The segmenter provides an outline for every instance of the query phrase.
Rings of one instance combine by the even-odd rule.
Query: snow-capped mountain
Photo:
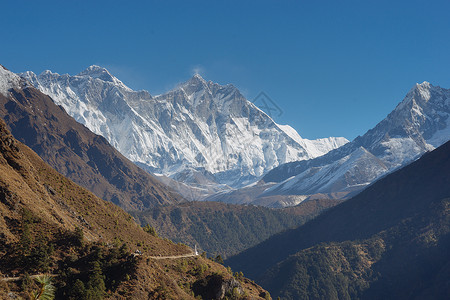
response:
[[[450,90],[435,86],[427,82],[414,86],[400,104],[383,120],[364,135],[347,144],[320,157],[310,160],[285,164],[278,167],[269,172],[263,179],[266,182],[277,182],[278,184],[265,191],[261,196],[282,194],[307,195],[318,193],[327,193],[348,192],[360,190],[381,176],[414,160],[426,152],[434,149],[450,139]]]
[[[15,73],[11,72],[1,65],[0,66],[0,93],[7,97],[9,93],[9,90],[13,88],[19,88],[23,87],[27,85],[27,84],[28,83]]]
[[[103,136],[125,156],[139,165],[154,173],[190,180],[189,175],[198,173],[185,170],[195,170],[203,173],[203,178],[232,186],[239,186],[253,181],[279,165],[289,162],[315,158],[348,142],[345,138],[330,138],[315,140],[302,139],[292,127],[277,124],[266,114],[249,101],[231,84],[223,86],[203,79],[200,75],[196,75],[170,92],[154,97],[145,91],[133,91],[102,67],[92,66],[75,76],[55,74],[47,70],[38,76],[29,71],[21,75],[42,92],[51,96],[56,104],[63,106],[68,113],[95,133]]]

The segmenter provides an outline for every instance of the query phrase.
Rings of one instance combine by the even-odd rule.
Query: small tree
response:
[[[149,225],[151,224],[146,224],[143,228],[143,230],[153,236],[157,237],[158,235],[155,229],[151,226]]]
[[[73,300],[85,299],[86,297],[86,289],[84,283],[79,279],[77,279],[74,283],[69,289],[67,295],[69,299],[75,299]]]
[[[36,280],[39,286],[38,290],[33,293],[33,299],[38,300],[53,300],[55,296],[55,288],[52,284],[52,279],[51,277],[47,275],[43,275],[36,278]]]
[[[31,251],[32,239],[30,225],[31,224],[25,221],[22,221],[22,231],[20,236],[19,245],[19,252],[22,258],[26,257],[26,256],[30,255]]]
[[[88,299],[97,300],[103,299],[106,289],[104,281],[104,278],[100,264],[97,260],[93,264],[93,268],[88,280],[87,286],[86,295]]]
[[[128,247],[126,243],[123,243],[119,249],[119,255],[122,257],[126,257],[129,253]]]
[[[42,238],[39,238],[36,243],[36,244],[32,249],[30,254],[28,258],[28,262],[29,266],[36,270],[36,271],[47,272],[49,268],[51,261],[51,256],[54,251],[54,246],[46,240]]]
[[[244,277],[243,272],[235,272],[234,275],[235,279],[239,280],[239,281],[243,280]]]
[[[73,242],[74,246],[81,247],[83,246],[84,237],[84,233],[82,229],[80,227],[76,227],[74,232],[73,235]]]
[[[26,271],[21,278],[21,287],[24,292],[29,292],[33,285],[33,281],[30,276]]]
[[[218,255],[214,258],[214,261],[220,264],[223,264],[224,263],[223,259],[220,254]]]

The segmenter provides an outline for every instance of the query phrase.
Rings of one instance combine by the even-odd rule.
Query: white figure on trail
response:
[[[196,244],[195,247],[194,252],[197,257],[198,254],[198,250],[197,252]]]

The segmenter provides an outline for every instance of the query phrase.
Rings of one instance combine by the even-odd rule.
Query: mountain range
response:
[[[205,80],[198,74],[176,88],[162,95],[154,96],[145,91],[132,91],[106,69],[94,65],[75,76],[66,74],[62,75],[46,71],[39,75],[27,71],[20,75],[49,96],[79,122],[85,125],[93,132],[106,138],[108,142],[133,162],[153,173],[168,176],[178,181],[206,190],[204,194],[208,194],[208,185],[219,185],[222,190],[231,187],[239,187],[253,182],[278,165],[289,162],[310,159],[321,155],[348,142],[345,138],[329,138],[314,140],[303,139],[291,126],[277,124],[266,114],[249,101],[232,84],[222,85]]]
[[[450,136],[450,91],[427,83],[416,84],[397,107],[383,120],[368,132],[349,143],[345,138],[330,138],[315,140],[302,139],[292,127],[275,123],[270,117],[249,101],[231,84],[223,86],[203,79],[199,74],[165,94],[154,96],[145,91],[132,91],[107,70],[98,66],[92,66],[77,75],[60,75],[47,70],[38,76],[29,71],[20,75],[44,93],[50,95],[57,104],[63,106],[70,115],[96,133],[103,136],[126,157],[148,171],[156,174],[163,183],[170,186],[189,200],[201,200],[262,205],[272,207],[281,207],[295,205],[305,200],[319,198],[348,199],[382,176],[412,161],[424,153],[446,142]]]
[[[33,149],[48,163],[60,172],[105,200],[113,202],[133,214],[143,226],[152,226],[162,237],[192,245],[197,244],[200,249],[214,255],[220,254],[224,257],[235,254],[264,240],[273,234],[299,225],[316,215],[322,210],[337,203],[331,202],[309,203],[303,207],[295,208],[296,214],[283,210],[274,210],[249,206],[225,205],[209,202],[187,203],[181,204],[185,199],[125,158],[102,137],[95,134],[68,115],[62,107],[56,105],[49,96],[43,94],[22,78],[2,68],[2,76],[8,84],[3,90],[5,94],[0,94],[0,118],[4,118],[9,128],[18,139]],[[158,177],[162,181],[169,180],[168,184],[174,186],[172,182],[176,182],[176,188],[186,194],[180,187],[187,189],[189,193],[193,191],[191,187],[168,177]],[[267,226],[261,227],[262,222]],[[180,179],[181,173],[176,177]]]

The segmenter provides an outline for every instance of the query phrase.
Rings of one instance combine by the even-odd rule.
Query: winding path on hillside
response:
[[[182,255],[170,256],[150,256],[144,255],[142,256],[158,260],[167,259],[172,259],[185,258],[198,256],[198,253],[193,252],[191,253]]]
[[[138,256],[140,256],[157,260],[170,259],[174,259],[185,258],[194,257],[199,255],[198,253],[193,251],[193,252],[187,254],[170,256],[158,256],[140,255],[136,255],[134,252],[133,255]],[[8,282],[9,281],[18,281],[24,278],[22,277],[3,277],[5,278],[0,278],[0,281]],[[56,274],[36,274],[34,275],[30,275],[30,278],[34,279],[45,275],[52,277],[56,277],[60,275]]]
[[[24,278],[22,277],[3,277],[5,278],[1,278],[0,281],[7,281],[5,282],[12,281],[18,281]],[[33,275],[28,276],[32,279],[33,279],[37,278],[41,276],[45,276],[56,277],[60,275],[56,274],[36,274],[34,275]]]

